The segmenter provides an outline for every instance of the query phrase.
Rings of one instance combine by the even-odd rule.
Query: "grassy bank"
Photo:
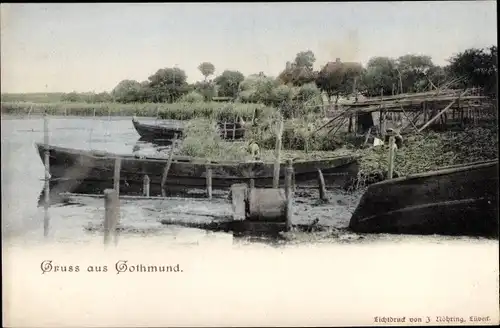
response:
[[[162,119],[186,120],[199,117],[212,118],[222,121],[234,121],[239,115],[246,120],[251,120],[256,109],[261,113],[276,111],[276,109],[259,104],[226,103],[216,102],[174,103],[170,104],[164,103],[135,103],[131,104],[109,103],[98,103],[94,104],[86,103],[62,102],[44,103],[17,102],[1,102],[1,114],[22,115],[34,115],[46,113],[50,115],[97,116],[141,116],[156,117],[157,115]]]

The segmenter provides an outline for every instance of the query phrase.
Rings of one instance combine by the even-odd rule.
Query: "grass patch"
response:
[[[259,104],[225,103],[217,102],[181,102],[169,104],[165,103],[135,103],[131,104],[109,103],[94,103],[57,102],[47,103],[19,102],[1,102],[1,108],[2,114],[22,115],[47,113],[51,115],[98,116],[139,116],[156,117],[157,115],[162,119],[187,120],[199,117],[208,118],[212,118],[221,121],[234,121],[240,116],[247,120],[251,120],[256,110],[262,115],[266,113],[277,111],[273,108]]]

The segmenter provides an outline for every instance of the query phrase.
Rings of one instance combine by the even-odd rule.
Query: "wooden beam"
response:
[[[454,103],[468,92],[468,90],[465,90],[459,97],[451,101],[451,103],[442,110],[435,116],[430,120],[423,126],[417,131],[420,132],[422,131],[439,118],[440,118],[442,114],[446,112]]]

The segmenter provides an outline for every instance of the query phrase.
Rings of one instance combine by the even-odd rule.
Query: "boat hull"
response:
[[[46,148],[43,144],[35,144],[43,162],[45,150],[49,150],[51,180],[64,180],[94,182],[108,188],[113,186],[114,167],[116,155],[108,153],[78,150],[67,148],[50,146]],[[320,160],[294,162],[295,182],[297,186],[317,185],[317,170],[321,168],[327,184],[342,187],[350,184],[359,170],[357,158],[349,156],[344,156]],[[274,167],[273,163],[253,162],[211,162],[210,166],[212,171],[212,189],[228,189],[233,183],[249,183],[253,177],[256,187],[272,187]],[[120,189],[124,192],[142,187],[144,176],[148,175],[151,187],[151,193],[161,194],[160,186],[164,170],[167,162],[167,158],[139,158],[128,155],[120,155],[121,159],[120,182]],[[166,179],[166,189],[176,190],[201,189],[206,188],[206,161],[186,157],[174,156]],[[282,163],[280,169],[280,185],[284,187],[284,177],[286,164]]]
[[[134,127],[141,138],[141,139],[150,141],[159,140],[173,140],[176,134],[179,139],[183,136],[184,128],[179,126],[164,124],[165,125],[157,124],[149,124],[141,123],[136,120],[132,120]],[[245,134],[245,130],[240,123],[218,123],[221,138],[228,140],[238,140],[244,138]]]
[[[147,140],[151,140],[160,139],[169,140],[174,139],[175,135],[179,138],[181,138],[183,134],[183,127],[164,125],[157,125],[140,123],[136,120],[132,120],[134,127],[139,135],[140,135],[141,139]]]
[[[498,236],[498,160],[468,165],[451,167],[438,171],[415,175],[408,177],[389,180],[371,185],[362,197],[358,206],[352,215],[349,226],[354,232],[371,233],[429,234]]]

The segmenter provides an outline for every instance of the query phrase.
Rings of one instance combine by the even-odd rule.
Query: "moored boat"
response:
[[[158,140],[169,140],[174,139],[175,135],[179,138],[183,137],[184,129],[182,122],[169,122],[161,124],[156,123],[154,124],[140,122],[134,117],[132,121],[134,127],[142,139],[151,141]],[[218,122],[219,131],[221,138],[231,140],[243,139],[246,130],[242,124],[238,122],[232,123],[233,122],[228,123]]]
[[[46,146],[40,143],[36,143],[37,150],[43,162],[45,150],[49,150],[51,180],[61,180],[82,181],[100,183],[103,189],[113,187],[114,166],[116,157],[121,157],[120,188],[125,194],[128,189],[137,189],[138,186],[142,187],[144,176],[148,175],[151,185],[151,195],[161,193],[160,187],[163,174],[168,159],[164,157],[139,157],[132,155],[119,155],[105,152],[81,150],[54,146]],[[349,156],[340,156],[317,160],[302,160],[293,162],[296,186],[305,186],[312,183],[316,184],[317,170],[321,169],[327,184],[337,186],[343,186],[350,183],[358,171],[357,157]],[[212,189],[227,189],[234,183],[249,183],[253,177],[256,187],[271,187],[273,180],[274,164],[270,162],[247,162],[227,161],[221,162],[211,161],[210,166],[212,173]],[[174,156],[167,177],[165,188],[174,190],[203,189],[206,185],[207,160],[192,157]],[[285,163],[281,163],[280,172],[280,184],[284,186]]]
[[[494,160],[447,167],[439,170],[383,181],[369,186],[352,216],[349,225],[350,229],[356,232],[367,233],[432,234],[498,236],[498,159]]]
[[[164,140],[169,140],[174,139],[176,134],[178,138],[182,138],[184,128],[181,123],[175,124],[176,123],[166,124],[156,124],[140,123],[137,119],[133,118],[132,121],[134,127],[140,136],[144,140],[153,140],[157,139]]]

